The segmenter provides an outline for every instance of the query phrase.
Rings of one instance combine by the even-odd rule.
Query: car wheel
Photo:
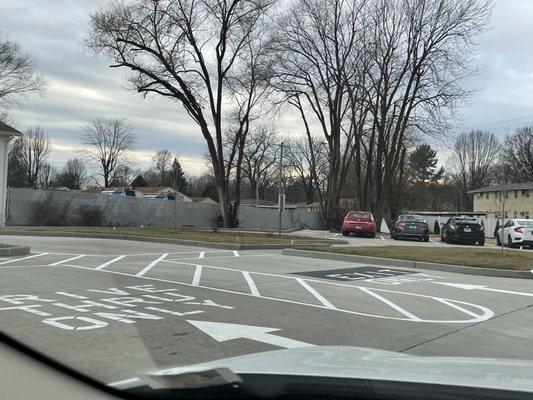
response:
[[[429,236],[425,236],[427,237],[424,237],[423,241],[424,239],[424,242],[429,242],[429,238],[430,240]]]
[[[500,240],[500,239],[499,235],[496,235],[496,240],[497,246],[501,246],[502,244]]]
[[[508,246],[509,248],[513,248],[516,246],[513,243],[511,236],[509,234],[508,239]]]
[[[344,232],[343,230],[342,235],[346,237],[347,236],[349,236],[349,232],[345,231]]]
[[[484,246],[485,245],[485,241],[483,240],[484,241],[479,241],[478,244],[480,246]]]
[[[375,238],[376,236],[376,232],[371,232],[369,235],[370,238]]]

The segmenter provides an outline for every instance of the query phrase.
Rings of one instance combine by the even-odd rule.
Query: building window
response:
[[[517,211],[514,211],[514,218],[517,218]]]
[[[486,199],[489,199],[489,194],[487,191],[486,195]]]
[[[514,191],[514,198],[518,198],[518,191]]]
[[[529,190],[522,190],[521,192],[523,197],[529,198]]]
[[[529,213],[527,210],[525,213],[525,218],[528,219],[529,219]]]

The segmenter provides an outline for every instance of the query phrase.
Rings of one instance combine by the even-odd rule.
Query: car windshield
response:
[[[61,378],[66,371],[94,386],[124,390],[123,398],[167,399],[308,400],[402,400],[515,399],[516,394],[533,397],[533,173],[533,0],[0,0],[0,372],[0,400],[46,398],[44,387],[54,387],[56,399],[99,398],[73,393]],[[53,375],[40,361],[65,368]]]
[[[367,212],[353,212],[353,211],[348,213],[347,217],[352,218],[364,218],[368,219],[371,218],[371,214]]]
[[[417,215],[402,215],[398,218],[401,220],[408,221],[415,221],[420,222],[424,221],[424,217]]]

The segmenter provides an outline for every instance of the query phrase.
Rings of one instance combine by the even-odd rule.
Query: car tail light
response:
[[[513,230],[515,230],[515,232],[519,233],[523,233],[522,227],[517,227]]]
[[[399,227],[404,227],[404,222],[397,222],[396,226]]]
[[[452,224],[449,226],[450,231],[451,230],[456,230],[456,226]]]

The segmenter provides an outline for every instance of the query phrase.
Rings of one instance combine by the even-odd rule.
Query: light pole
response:
[[[279,174],[278,197],[278,211],[279,217],[278,236],[281,237],[282,233],[282,215],[285,204],[283,192],[283,154],[284,142],[281,142],[280,147],[280,151]]]
[[[260,171],[260,162],[258,162],[256,166],[256,191],[256,206],[258,209],[259,205],[259,189]]]

